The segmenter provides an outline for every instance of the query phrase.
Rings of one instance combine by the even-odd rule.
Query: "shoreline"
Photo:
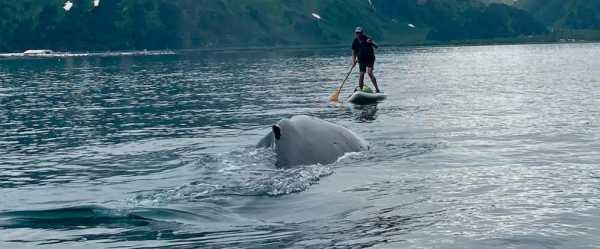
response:
[[[250,52],[255,51],[276,50],[274,51],[297,50],[320,49],[338,49],[350,46],[347,44],[309,44],[305,45],[273,46],[239,46],[217,47],[205,47],[181,49],[143,50],[90,51],[57,51],[53,54],[49,55],[32,56],[17,52],[0,52],[0,59],[8,59],[12,58],[16,59],[25,58],[37,59],[52,58],[78,57],[97,56],[105,57],[116,56],[137,56],[178,55],[187,53],[210,52],[235,52],[246,51]],[[589,44],[600,43],[600,40],[578,40],[574,39],[564,40],[555,40],[535,39],[533,38],[529,40],[513,40],[515,39],[505,40],[498,39],[492,40],[473,40],[442,42],[435,42],[429,41],[425,42],[405,43],[383,42],[379,44],[381,48],[390,47],[457,47],[480,46],[526,45],[545,44]]]

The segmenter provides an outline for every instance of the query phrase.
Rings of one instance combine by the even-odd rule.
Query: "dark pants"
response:
[[[367,67],[373,68],[374,66],[375,58],[373,57],[371,58],[370,58],[362,60],[359,59],[359,66],[360,72],[366,73],[365,72]]]
[[[360,72],[359,83],[359,87],[361,90],[364,84],[364,74],[367,73],[367,68],[371,68],[371,70],[369,70],[368,74],[376,90],[376,92],[380,92],[377,82],[377,81],[373,73],[373,69],[375,60],[375,57],[371,57],[371,58],[364,60],[359,59],[359,66]]]

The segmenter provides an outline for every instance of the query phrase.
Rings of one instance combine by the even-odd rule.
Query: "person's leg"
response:
[[[374,75],[373,71],[373,67],[368,67],[367,70],[367,72],[373,85],[374,85],[376,92],[379,93],[380,91],[377,82],[376,77]]]
[[[359,81],[359,89],[363,90],[362,89],[364,85],[364,78],[365,72],[360,72]]]
[[[367,70],[367,64],[359,61],[359,69],[360,73],[359,80],[359,88],[361,91],[364,85],[364,76]]]

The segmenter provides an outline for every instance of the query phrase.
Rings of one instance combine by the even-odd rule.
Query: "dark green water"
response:
[[[372,248],[600,248],[600,70],[600,44],[571,44],[563,45],[385,48],[378,52],[376,74],[389,99],[373,108],[329,103],[326,97],[336,88],[348,68],[350,59],[346,49],[207,52],[195,52],[150,56],[90,56],[31,59],[13,57],[0,60],[0,248]],[[273,152],[254,147],[274,122],[299,114],[311,115],[348,127],[369,141],[372,150],[348,155],[332,165],[313,165],[289,169],[277,169]],[[356,83],[355,73],[347,91]]]

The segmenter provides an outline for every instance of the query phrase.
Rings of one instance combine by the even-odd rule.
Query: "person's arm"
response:
[[[368,41],[373,47],[377,49],[378,47],[378,46],[375,42],[374,43],[372,39],[368,39]]]
[[[354,67],[356,65],[357,61],[357,54],[356,52],[358,48],[357,40],[355,39],[352,44],[352,66]]]

